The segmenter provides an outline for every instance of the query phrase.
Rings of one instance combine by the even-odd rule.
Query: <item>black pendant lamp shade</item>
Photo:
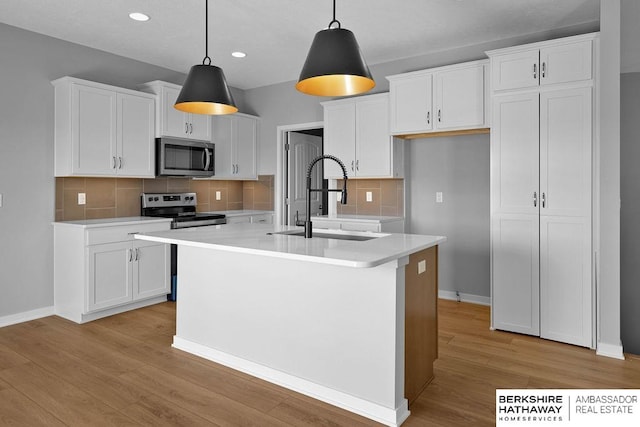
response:
[[[327,29],[319,31],[315,36],[295,89],[301,92],[311,95],[322,96],[340,96],[353,95],[365,92],[376,86],[353,33],[347,29],[340,28],[340,23],[335,18],[335,0],[334,1],[334,19],[329,25]],[[337,28],[330,28],[335,23],[339,24]]]
[[[231,114],[238,111],[230,91],[227,85],[223,70],[216,66],[211,65],[211,59],[208,55],[208,0],[205,0],[205,57],[202,64],[192,66],[174,106],[178,110],[189,113],[214,115]]]

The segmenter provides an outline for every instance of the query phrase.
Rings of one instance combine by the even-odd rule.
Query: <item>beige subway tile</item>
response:
[[[87,208],[85,211],[86,219],[95,219],[112,218],[116,218],[116,208]]]
[[[71,189],[84,190],[85,188],[85,178],[83,177],[65,177],[64,179],[63,177],[64,188],[67,189]]]
[[[225,201],[214,201],[216,200],[209,202],[210,211],[224,211],[229,210],[228,203]]]
[[[380,189],[381,185],[381,180],[373,179],[358,179],[353,181],[357,182],[356,183],[358,189]]]
[[[253,200],[254,204],[257,203],[266,203],[270,202],[273,198],[273,193],[271,187],[261,182],[257,182],[254,188]]]
[[[362,189],[358,188],[357,195],[356,194],[357,214],[360,215],[380,215],[381,210],[380,197],[380,189]],[[372,195],[372,202],[366,202],[366,193],[371,191]]]
[[[142,192],[143,186],[143,180],[140,178],[118,178],[116,181],[116,189],[135,189],[140,191],[138,192]]]
[[[115,178],[87,178],[86,183],[86,209],[103,208],[115,208],[116,202],[115,188],[116,188]]]
[[[242,202],[229,202],[227,206],[227,210],[242,210],[243,208]]]
[[[396,180],[380,180],[381,200],[381,206],[390,206],[397,207],[397,184]]]
[[[179,177],[175,178],[170,176],[167,180],[167,192],[188,192],[190,188],[190,183],[191,179],[187,178]]]
[[[351,205],[347,204],[348,205],[343,205],[339,203],[338,202],[337,209],[337,213],[343,215],[356,215],[357,213],[357,207],[355,204]]]
[[[227,181],[228,199],[228,203],[239,203],[241,206],[243,201],[242,181]]]
[[[274,210],[273,205],[273,203],[266,203],[254,202],[253,209],[258,210],[272,211]]]
[[[146,193],[164,193],[168,192],[167,178],[156,178],[152,179],[143,179],[143,191]]]
[[[253,209],[254,203],[254,196],[255,190],[254,188],[250,188],[244,187],[243,189],[243,193],[242,204],[244,209]]]
[[[190,185],[189,192],[195,192],[198,203],[208,204],[210,200],[209,195],[210,181],[204,180],[191,180]]]
[[[137,216],[141,215],[141,189],[118,188],[116,192],[116,213],[117,217],[122,217]]]
[[[252,189],[255,187],[255,181],[243,181],[243,188],[247,188]]]
[[[64,210],[62,209],[56,209],[55,212],[55,220],[56,222],[60,221],[64,221]]]
[[[381,206],[381,215],[384,216],[401,216],[398,211],[398,210],[397,206]]]
[[[210,203],[201,203],[199,201],[196,207],[196,212],[207,212],[211,211],[209,204]]]
[[[72,220],[81,220],[85,219],[85,205],[77,205],[77,193],[85,190],[69,189],[64,191],[63,198],[64,199],[63,206],[63,217],[65,221]]]
[[[55,209],[58,210],[63,210],[64,208],[64,188],[63,179],[61,178],[56,178],[55,185]]]

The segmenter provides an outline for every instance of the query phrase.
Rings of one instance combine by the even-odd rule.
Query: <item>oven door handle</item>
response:
[[[206,160],[204,168],[204,171],[208,171],[209,169],[210,164],[211,160],[211,156],[210,152],[208,148],[206,148],[204,149],[204,153],[206,156]]]

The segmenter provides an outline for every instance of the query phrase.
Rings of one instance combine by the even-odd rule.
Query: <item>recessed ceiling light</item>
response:
[[[147,21],[151,18],[147,15],[139,12],[133,12],[129,14],[129,16],[130,18],[137,21],[143,21],[141,22]]]
[[[232,52],[231,56],[238,58],[242,58],[246,57],[246,53],[238,51]]]

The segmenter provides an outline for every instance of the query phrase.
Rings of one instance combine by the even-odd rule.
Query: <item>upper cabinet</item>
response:
[[[197,140],[210,141],[211,135],[210,116],[182,112],[173,107],[181,90],[181,86],[161,81],[152,81],[141,86],[142,90],[155,94],[157,98],[156,107],[156,115],[157,119],[156,128],[156,137],[172,137],[185,138]]]
[[[155,177],[154,114],[154,97],[148,94],[69,77],[65,77],[52,82],[55,88],[55,176],[100,176]]]
[[[465,133],[475,130],[485,133],[488,126],[487,92],[488,84],[488,60],[482,60],[391,76],[386,77],[390,82],[390,120],[391,134],[406,138],[415,138],[443,132],[461,132]]]
[[[390,178],[402,177],[403,152],[400,143],[395,143],[389,132],[389,93],[384,93],[324,102],[324,153],[336,156],[343,161],[347,169],[347,177]],[[343,172],[335,162],[328,161],[324,163],[325,178],[342,178]]]
[[[585,81],[592,79],[592,48],[593,40],[588,36],[576,36],[570,38],[549,42],[542,42],[524,47],[516,47],[487,52],[491,59],[492,91],[533,88],[540,86],[570,82]]]
[[[240,113],[228,115],[212,116],[212,141],[215,145],[215,176],[211,179],[257,179],[257,153],[258,117]]]

